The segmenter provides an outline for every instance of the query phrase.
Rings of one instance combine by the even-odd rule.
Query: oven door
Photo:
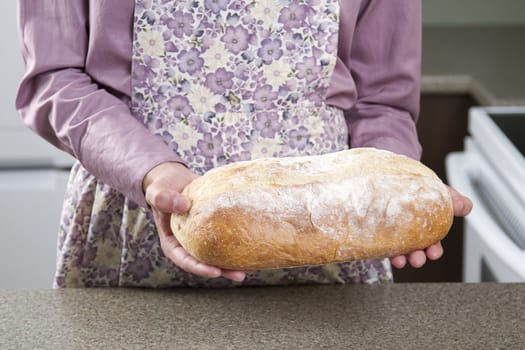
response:
[[[525,219],[522,208],[517,197],[495,170],[489,165],[488,161],[480,152],[476,144],[472,138],[466,138],[465,152],[455,152],[448,155],[446,159],[447,175],[450,185],[470,198],[474,204],[472,212],[465,218],[464,233],[463,282],[525,282]]]

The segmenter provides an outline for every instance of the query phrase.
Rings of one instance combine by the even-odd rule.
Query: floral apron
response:
[[[202,174],[215,167],[238,161],[258,158],[322,154],[348,148],[348,131],[342,111],[323,102],[331,79],[337,56],[339,0],[137,0],[135,9],[132,84],[133,90],[131,107],[133,114],[180,156],[195,173]],[[281,285],[307,283],[375,283],[393,280],[388,259],[295,268],[264,270],[248,275],[244,282],[238,283],[221,278],[211,279],[203,278],[181,270],[163,255],[151,213],[131,202],[121,194],[98,181],[77,163],[74,167],[67,192],[60,232],[56,286],[121,286],[164,287],[187,286],[220,287],[240,285]]]

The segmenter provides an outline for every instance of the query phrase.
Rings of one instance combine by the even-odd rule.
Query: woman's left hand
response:
[[[422,267],[426,262],[427,258],[431,260],[438,260],[443,254],[443,248],[440,241],[428,247],[424,250],[418,250],[405,255],[396,256],[390,259],[393,266],[400,269],[406,266],[407,260],[412,267],[417,268]],[[448,188],[451,195],[453,204],[454,216],[463,217],[469,214],[473,205],[470,199],[462,195],[451,187]]]
[[[172,261],[180,268],[193,274],[208,278],[215,278],[221,276],[234,281],[240,282],[245,279],[247,273],[252,271],[237,271],[221,269],[215,266],[208,265],[197,260],[188,253],[177,240],[170,227],[171,213],[184,213],[189,210],[191,204],[188,198],[184,197],[181,193],[186,186],[198,177],[182,164],[171,162],[167,162],[159,165],[152,169],[145,177],[143,183],[143,189],[145,193],[146,200],[150,206],[159,236],[161,248],[165,256]]]

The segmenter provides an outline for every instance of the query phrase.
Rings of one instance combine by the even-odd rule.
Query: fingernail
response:
[[[174,197],[176,198],[173,198],[173,211],[177,211],[177,209],[179,206],[179,204],[180,202],[178,197]]]
[[[235,279],[236,282],[240,282],[244,281],[244,280],[246,277],[246,275],[242,275],[244,276],[237,276]]]
[[[174,198],[173,203],[173,207],[174,211],[182,211],[184,212],[188,210],[189,208],[189,204],[187,200],[183,197],[178,196]]]
[[[173,211],[178,211],[178,209],[180,205],[181,202],[180,201],[179,197],[175,197],[173,200]]]
[[[462,200],[460,199],[455,199],[453,205],[455,214],[463,212],[464,206],[464,204]]]

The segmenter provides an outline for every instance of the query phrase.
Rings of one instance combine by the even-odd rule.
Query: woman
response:
[[[189,182],[210,169],[230,162],[268,156],[287,156],[321,154],[351,147],[378,147],[419,159],[421,151],[415,127],[418,112],[421,28],[421,1],[323,0],[201,0],[51,1],[39,2],[20,0],[20,28],[26,72],[17,96],[17,106],[25,123],[48,141],[77,158],[66,193],[60,228],[58,260],[55,287],[97,286],[215,286],[308,283],[373,283],[393,280],[389,259],[302,268],[251,272],[222,270],[196,261],[178,244],[169,227],[169,214],[189,210],[189,203],[180,193]],[[390,259],[399,268],[408,261],[415,267],[443,255],[440,243],[426,249]],[[469,200],[454,192],[456,215],[467,215],[470,205]]]

